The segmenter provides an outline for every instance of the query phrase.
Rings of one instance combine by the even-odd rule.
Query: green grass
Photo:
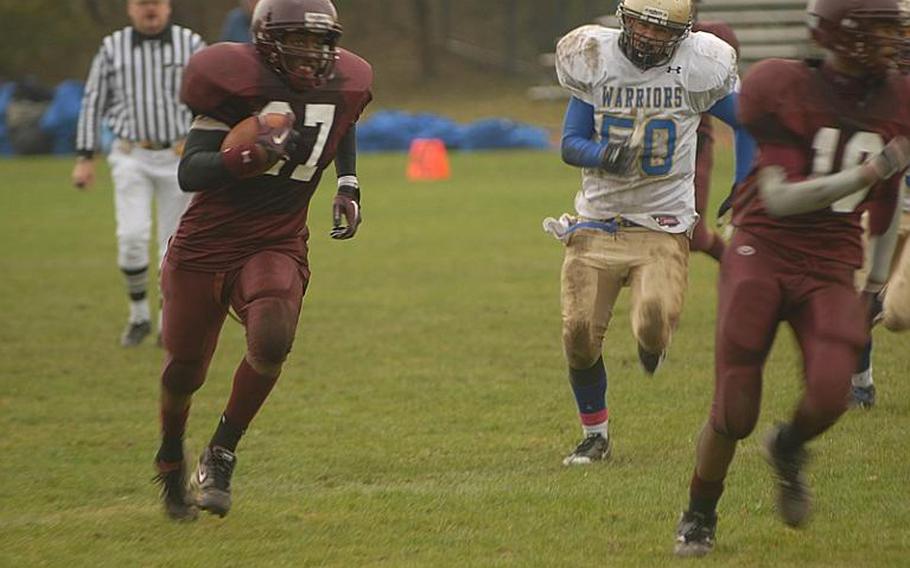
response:
[[[674,523],[687,498],[695,434],[705,418],[711,397],[715,263],[701,256],[693,257],[687,307],[666,366],[650,380],[638,368],[623,295],[606,343],[615,459],[599,468],[564,469],[559,461],[576,441],[579,429],[561,355],[558,282],[562,247],[540,231],[540,218],[570,210],[579,175],[550,153],[453,154],[451,182],[412,185],[404,180],[404,155],[368,155],[360,158],[366,221],[356,240],[342,244],[328,239],[330,186],[322,187],[311,209],[313,275],[293,352],[276,389],[240,446],[233,511],[224,521],[208,516],[191,525],[174,525],[163,517],[150,479],[157,440],[157,385],[162,353],[150,344],[129,352],[116,346],[127,308],[115,260],[111,191],[104,171],[94,192],[81,195],[67,186],[70,159],[0,161],[0,422],[0,566],[656,566],[677,564],[671,554]],[[720,509],[719,546],[705,566],[906,566],[910,544],[906,431],[910,430],[907,338],[879,332],[876,358],[880,403],[872,412],[852,412],[816,445],[811,473],[818,511],[808,531],[787,530],[774,516],[771,477],[758,454],[757,436],[741,445]],[[242,329],[230,320],[190,420],[188,444],[194,455],[208,439],[226,400],[231,375],[243,352]],[[781,334],[767,368],[764,406],[759,431],[788,414],[798,391],[799,364],[789,332]],[[715,197],[722,194],[730,164],[720,162]]]

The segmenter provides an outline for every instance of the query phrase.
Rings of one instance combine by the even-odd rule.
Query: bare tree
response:
[[[430,4],[430,0],[413,0],[412,5],[417,26],[416,41],[418,53],[418,58],[421,65],[421,75],[425,78],[432,78],[436,76],[437,70],[435,51],[436,47],[433,34],[432,9]]]

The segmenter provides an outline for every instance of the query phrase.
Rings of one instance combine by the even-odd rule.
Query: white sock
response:
[[[129,321],[132,323],[136,323],[150,320],[150,311],[148,303],[146,299],[135,301],[130,301],[130,314]]]
[[[851,384],[855,387],[867,388],[873,385],[873,378],[872,367],[870,366],[869,368],[862,372],[854,374],[851,379]]]
[[[583,425],[583,434],[585,438],[593,434],[599,434],[605,437],[608,437],[608,427],[609,419],[600,424],[592,425]]]

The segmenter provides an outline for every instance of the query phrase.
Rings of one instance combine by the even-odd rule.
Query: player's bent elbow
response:
[[[182,192],[197,192],[202,190],[200,176],[198,176],[190,164],[190,160],[185,158],[186,159],[181,160],[178,169],[178,184]]]
[[[561,158],[564,163],[576,167],[586,167],[583,150],[580,147],[579,140],[568,137],[563,137],[561,145]]]

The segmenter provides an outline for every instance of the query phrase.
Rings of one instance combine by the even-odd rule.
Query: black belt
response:
[[[621,216],[615,216],[617,217],[602,219],[591,219],[599,223],[610,224],[614,225],[618,227],[626,228],[637,227],[643,227],[643,225],[632,221]]]

